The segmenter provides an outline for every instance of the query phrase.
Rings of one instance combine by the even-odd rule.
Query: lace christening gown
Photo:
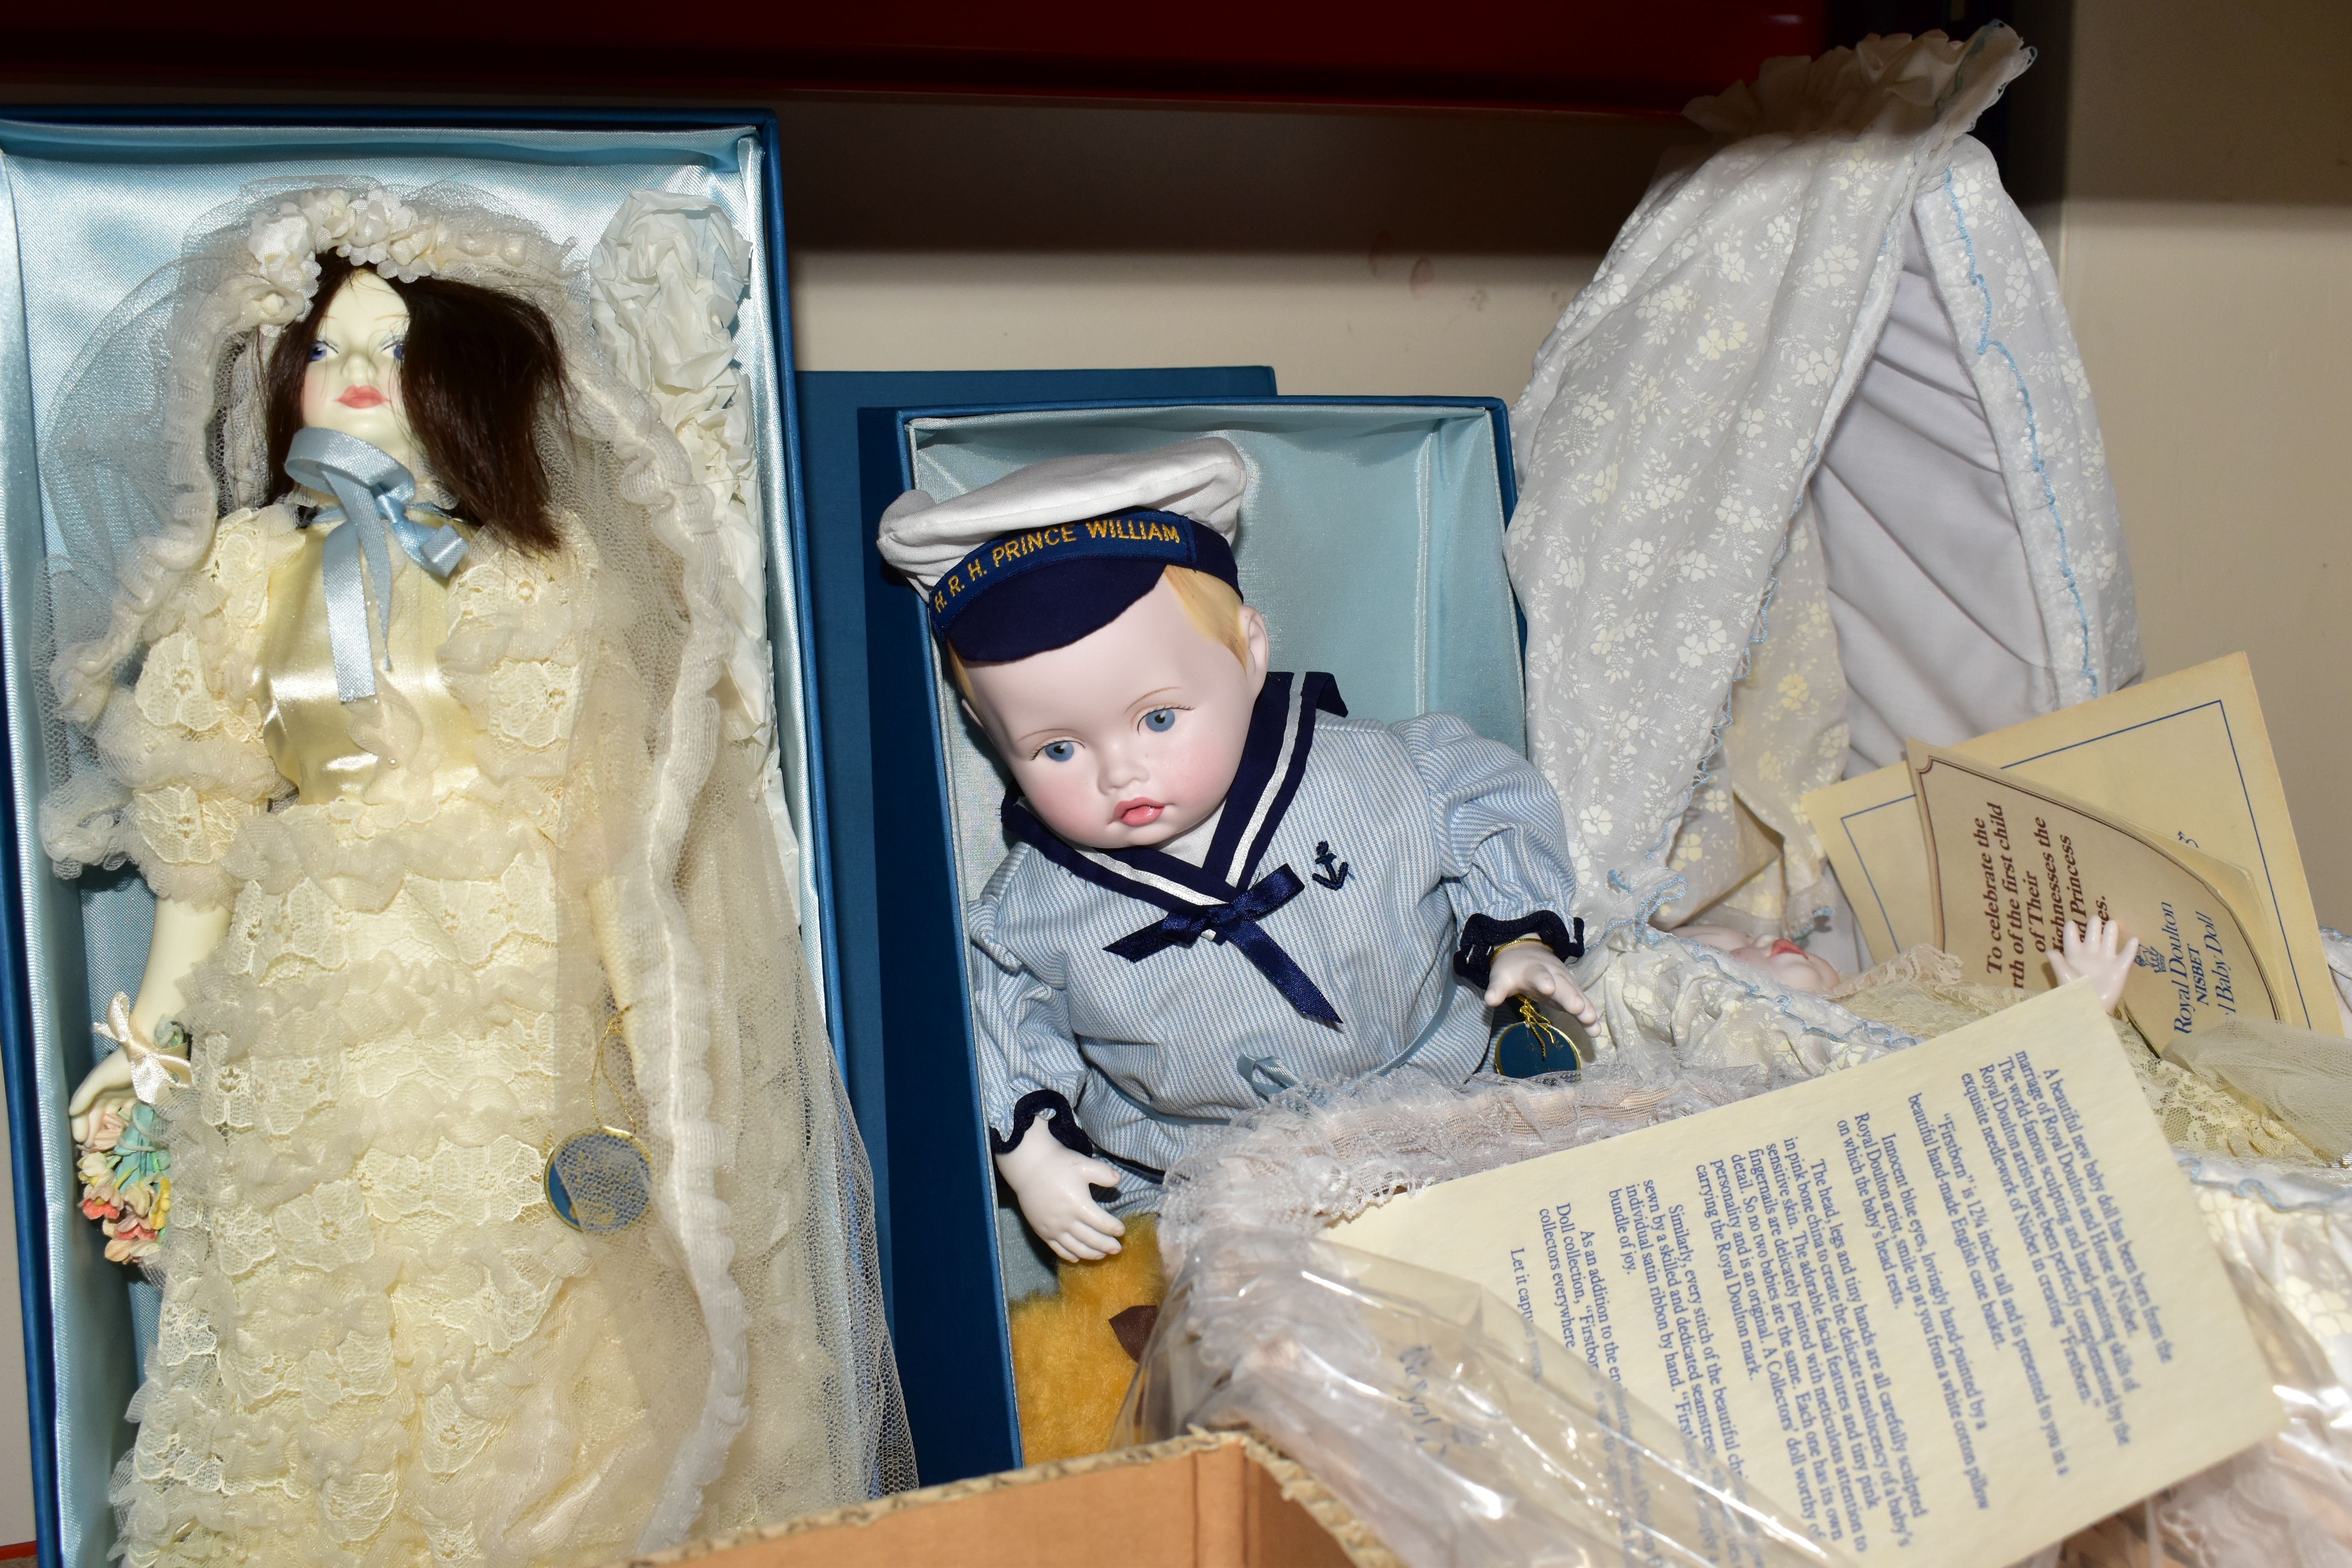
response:
[[[391,662],[375,701],[339,704],[318,570],[322,529],[300,530],[282,505],[224,520],[206,561],[165,606],[135,686],[110,704],[98,739],[131,791],[143,867],[159,895],[233,910],[227,934],[185,987],[196,1083],[168,1108],[173,1175],[160,1336],[132,1411],[140,1431],[113,1483],[130,1562],[409,1564],[593,1563],[628,1551],[663,1472],[645,1420],[649,1359],[676,1350],[635,1331],[611,1251],[647,1244],[585,1239],[555,1218],[541,1185],[549,1148],[578,1127],[593,1026],[558,1027],[558,951],[589,928],[556,875],[583,805],[566,801],[567,758],[588,671],[622,658],[590,603],[596,574],[584,540],[543,558],[480,537],[446,585],[395,553]]]

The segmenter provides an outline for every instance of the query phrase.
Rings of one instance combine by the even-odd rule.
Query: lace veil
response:
[[[653,1156],[656,1204],[647,1222],[589,1241],[627,1321],[610,1329],[640,1360],[646,1424],[599,1485],[608,1495],[657,1498],[641,1538],[646,1548],[912,1485],[913,1464],[880,1305],[868,1169],[834,1065],[796,926],[789,823],[776,805],[768,684],[744,655],[763,595],[742,578],[745,525],[726,464],[728,352],[740,253],[678,315],[718,325],[720,348],[703,345],[693,395],[632,384],[614,365],[664,370],[659,349],[600,344],[591,327],[589,268],[534,227],[467,187],[322,189],[262,182],[197,226],[177,263],[157,273],[109,317],[62,387],[43,462],[50,500],[50,757],[42,834],[60,875],[121,862],[136,845],[127,791],[104,767],[88,731],[137,668],[152,616],[206,555],[222,515],[270,501],[260,387],[273,338],[310,307],[320,255],[331,251],[404,280],[433,274],[523,297],[548,312],[565,353],[567,406],[538,433],[557,510],[596,555],[597,612],[617,653],[584,674],[560,785],[557,1072],[583,1127],[611,1119],[613,1092],[591,1088],[593,1054],[615,1004],[625,1007],[626,1080],[614,1088]],[[613,331],[614,279],[604,276],[597,320]]]

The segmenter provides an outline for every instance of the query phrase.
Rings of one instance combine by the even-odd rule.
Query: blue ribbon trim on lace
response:
[[[346,703],[376,696],[376,663],[390,671],[391,560],[387,537],[419,566],[445,582],[467,552],[468,542],[452,527],[433,528],[410,518],[411,508],[446,517],[439,508],[415,501],[415,480],[405,467],[373,445],[341,432],[313,426],[296,432],[285,461],[287,475],[308,488],[334,494],[340,505],[313,512],[303,526],[340,520],[347,524],[326,536],[321,556],[321,574],[339,700]]]

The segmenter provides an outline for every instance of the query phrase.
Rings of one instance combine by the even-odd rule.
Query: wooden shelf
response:
[[[0,79],[293,89],[514,93],[520,100],[588,93],[725,99],[805,89],[1284,102],[1456,105],[1674,114],[1694,95],[1718,91],[1773,56],[1816,53],[1822,45],[1826,0],[1495,0],[1484,5],[1247,4],[1211,0],[1187,6],[1035,5],[994,8],[923,0],[887,6],[586,6],[570,13],[414,0],[392,7],[224,8],[131,2],[95,12],[57,5],[13,23]]]

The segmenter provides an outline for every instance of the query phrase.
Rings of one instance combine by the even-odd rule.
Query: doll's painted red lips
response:
[[[380,390],[370,386],[356,385],[347,389],[337,400],[341,405],[356,409],[374,408],[389,401]]]
[[[1129,826],[1139,826],[1150,825],[1166,810],[1166,804],[1139,799],[1121,803],[1116,814],[1118,820]]]

